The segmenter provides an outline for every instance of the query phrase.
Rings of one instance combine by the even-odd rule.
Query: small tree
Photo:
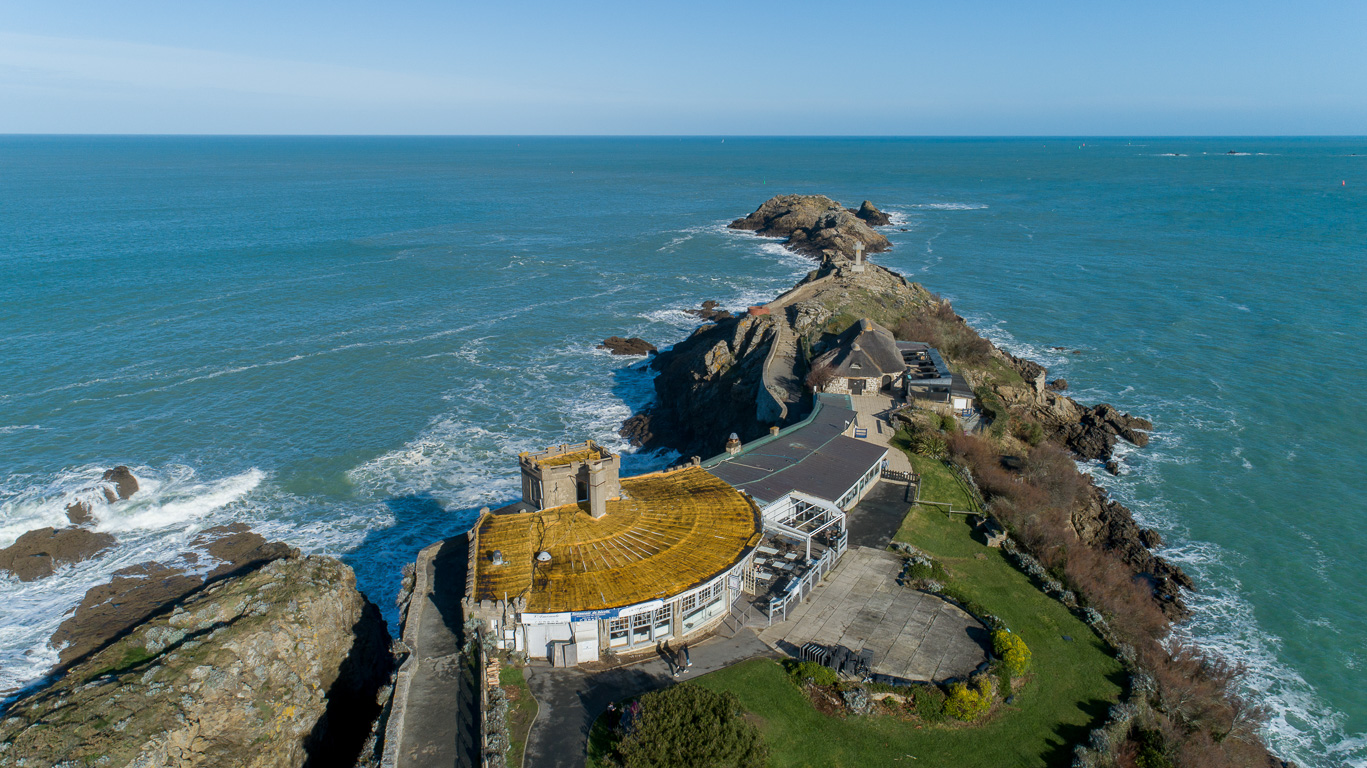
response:
[[[689,683],[682,683],[641,697],[639,714],[632,719],[628,731],[617,748],[625,768],[692,768],[699,765],[714,768],[760,768],[767,763],[768,750],[754,724],[744,719],[736,696],[730,692],[720,693]]]
[[[815,365],[809,370],[805,380],[806,385],[814,392],[821,392],[835,377],[835,369],[828,363],[823,362]]]

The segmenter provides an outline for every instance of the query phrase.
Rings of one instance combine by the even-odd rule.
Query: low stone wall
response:
[[[393,687],[389,717],[385,727],[384,746],[380,764],[381,768],[397,768],[398,757],[402,739],[409,687],[418,666],[418,659],[412,643],[422,619],[431,589],[428,573],[433,559],[442,547],[443,542],[438,542],[423,549],[416,558],[413,587],[405,613],[398,652],[405,654],[396,674]]]

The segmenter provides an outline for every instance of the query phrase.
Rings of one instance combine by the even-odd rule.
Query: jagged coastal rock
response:
[[[102,477],[102,481],[113,485],[112,489],[107,486],[103,488],[104,493],[110,504],[118,500],[126,500],[132,497],[139,489],[138,481],[127,466],[120,465],[106,471]]]
[[[167,605],[180,600],[211,581],[279,559],[298,556],[298,551],[282,543],[269,541],[240,523],[207,529],[193,543],[193,550],[180,555],[180,566],[154,562],[144,562],[115,572],[109,582],[90,589],[71,616],[59,626],[51,639],[52,646],[59,649],[59,663],[65,666],[96,650]],[[220,562],[204,576],[189,572],[188,567],[198,562],[203,554]]]
[[[30,582],[53,575],[59,565],[76,563],[93,558],[116,544],[115,537],[107,533],[99,533],[83,528],[95,521],[90,502],[78,500],[66,505],[66,515],[72,527],[60,529],[47,527],[26,532],[9,547],[0,550],[0,573],[11,572],[21,581]],[[128,499],[139,490],[138,481],[127,466],[120,465],[104,472],[99,489],[110,503]]]
[[[94,517],[90,505],[82,501],[78,501],[70,504],[66,507],[66,514],[70,523],[75,526],[85,525],[94,521]]]
[[[869,200],[864,200],[858,209],[846,209],[871,226],[886,226],[892,224],[890,216],[877,208]]]
[[[705,321],[718,322],[733,317],[732,313],[726,310],[717,308],[721,305],[715,300],[708,300],[703,302],[699,309],[688,309],[683,312],[699,317]]]
[[[642,356],[655,353],[657,349],[654,345],[638,337],[625,338],[618,336],[613,336],[604,340],[597,348],[606,349],[613,355],[636,356]]]
[[[295,768],[305,765],[353,765],[378,711],[377,695],[391,671],[387,632],[377,609],[356,590],[352,570],[332,558],[291,556],[209,585],[166,612],[137,625],[110,645],[78,662],[52,685],[15,702],[0,725],[0,768],[64,765]]]
[[[856,242],[862,242],[866,253],[886,251],[891,245],[887,238],[872,229],[869,222],[827,197],[819,195],[779,195],[763,203],[756,211],[731,223],[729,228],[753,231],[760,235],[787,238],[785,246],[794,251],[826,261],[850,260],[854,258]],[[888,218],[866,201],[867,215],[879,220]]]
[[[0,573],[11,572],[21,581],[28,582],[51,576],[58,565],[74,563],[92,558],[115,544],[115,538],[111,534],[94,532],[83,528],[69,528],[59,529],[47,527],[27,532],[19,537],[11,547],[0,549]]]

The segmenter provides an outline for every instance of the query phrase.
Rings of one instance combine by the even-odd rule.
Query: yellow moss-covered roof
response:
[[[575,462],[585,462],[598,460],[603,457],[599,451],[587,448],[558,454],[553,454],[544,458],[532,458],[539,465],[545,467],[565,465]]]
[[[477,524],[475,547],[475,600],[496,600],[526,595],[529,613],[553,613],[614,608],[671,596],[709,579],[735,563],[746,549],[759,543],[759,512],[742,493],[699,467],[622,479],[623,499],[607,501],[607,514],[596,521],[579,505],[567,505],[533,513],[487,514]],[[542,550],[551,553],[550,562],[537,562],[534,557]],[[504,565],[492,565],[492,552],[501,550]]]

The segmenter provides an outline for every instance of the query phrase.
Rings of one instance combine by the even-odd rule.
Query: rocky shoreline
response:
[[[121,568],[107,583],[91,588],[50,639],[60,658],[54,674],[9,701],[0,724],[0,768],[61,765],[241,766],[368,765],[377,747],[374,732],[394,663],[388,631],[378,609],[356,589],[353,571],[332,557],[308,556],[236,524],[205,529],[178,557]],[[115,543],[112,536],[87,530],[89,507],[77,501],[73,528],[32,530],[0,554],[0,564],[27,581],[54,577],[55,566],[95,556]],[[125,466],[107,472],[99,489],[113,500],[125,500],[138,491],[137,481]]]

